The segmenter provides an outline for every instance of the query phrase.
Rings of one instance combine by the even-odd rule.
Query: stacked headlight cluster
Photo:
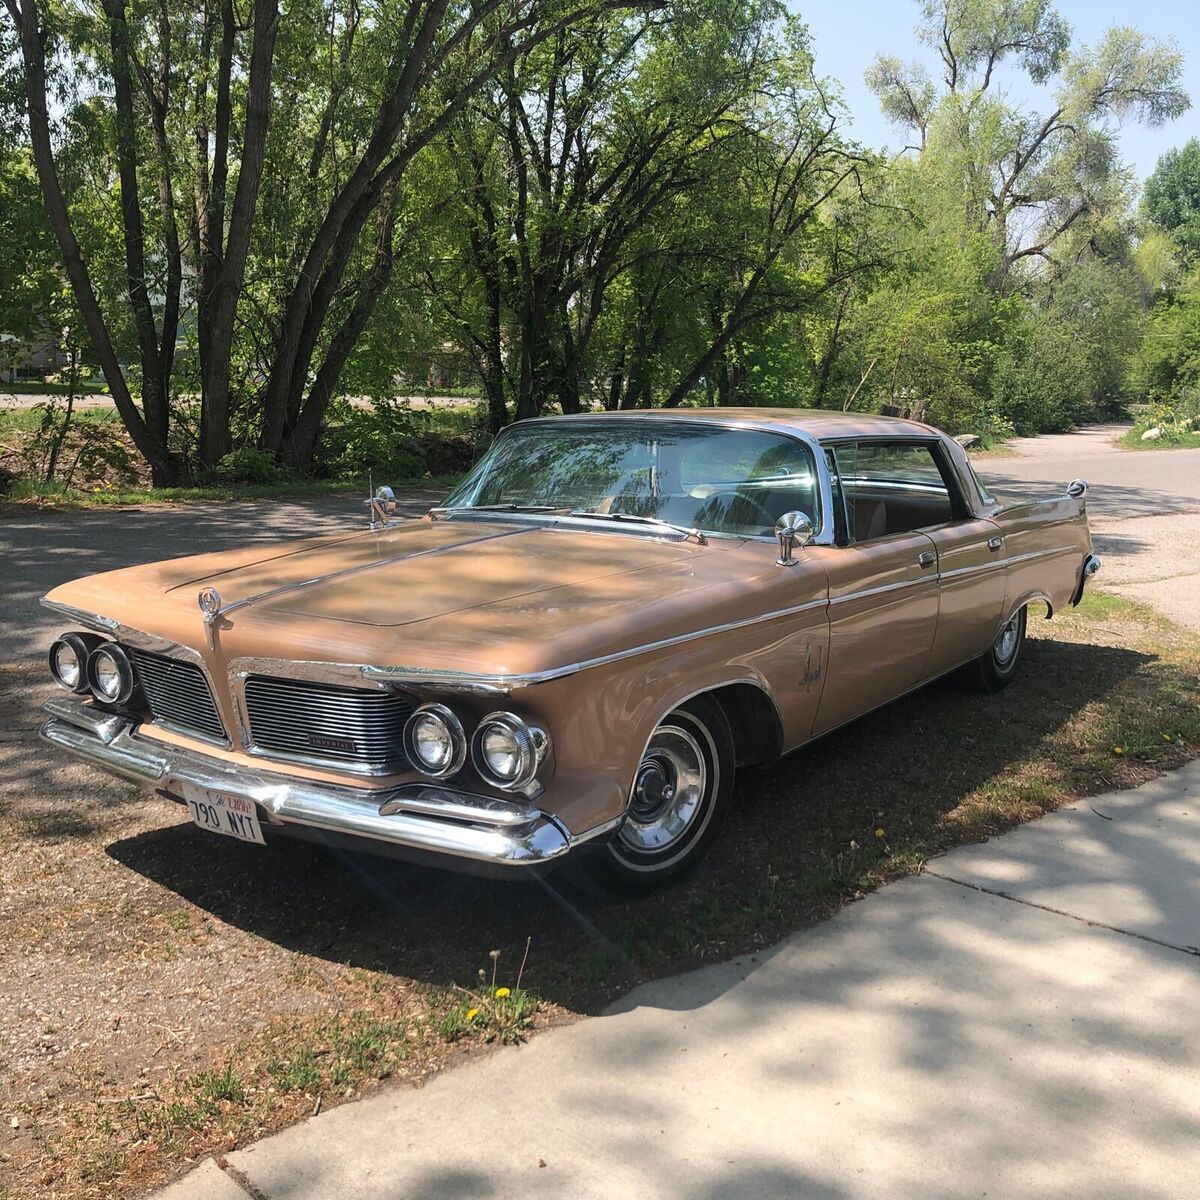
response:
[[[49,668],[56,682],[64,689],[77,695],[91,694],[104,704],[127,705],[139,691],[135,671],[127,653],[121,646],[89,633],[69,633],[57,639],[49,650]]]
[[[413,712],[404,729],[405,750],[414,768],[431,777],[441,779],[456,775],[464,766],[469,752],[476,771],[487,783],[505,791],[527,791],[533,783],[549,748],[549,737],[545,730],[510,712],[494,712],[481,719],[469,740],[458,716],[445,705],[433,703],[421,706]]]

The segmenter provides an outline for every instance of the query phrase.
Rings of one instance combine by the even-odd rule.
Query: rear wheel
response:
[[[988,651],[962,668],[958,675],[959,681],[969,689],[987,693],[996,692],[1007,686],[1015,675],[1022,656],[1026,633],[1027,609],[1023,606],[1001,627]]]
[[[608,894],[641,895],[676,882],[692,870],[713,841],[726,812],[733,791],[734,759],[732,734],[721,707],[709,697],[696,697],[671,712],[655,729],[638,766],[624,822],[605,844],[581,849],[577,863],[588,882]]]

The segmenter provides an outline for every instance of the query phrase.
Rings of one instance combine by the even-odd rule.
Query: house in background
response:
[[[64,367],[68,361],[56,336],[48,336],[45,341],[28,341],[0,331],[0,384],[21,382],[29,380],[40,380]]]

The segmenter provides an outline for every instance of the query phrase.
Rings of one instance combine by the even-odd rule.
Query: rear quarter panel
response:
[[[1067,497],[1001,505],[992,515],[1003,537],[1007,569],[1004,621],[1025,604],[1037,601],[1048,603],[1051,613],[1069,605],[1079,589],[1084,561],[1091,548],[1091,539],[1083,500]]]

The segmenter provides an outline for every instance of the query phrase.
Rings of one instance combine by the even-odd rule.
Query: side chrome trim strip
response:
[[[927,586],[937,584],[939,576],[932,574],[898,581],[852,592],[841,596],[831,597],[830,606],[841,604],[856,600],[922,585]]]
[[[69,619],[82,625],[87,628],[106,633],[113,634],[121,627],[118,621],[57,601],[52,601],[43,595],[39,602],[41,606],[65,616]]]
[[[502,691],[547,682],[589,669],[696,640],[713,634],[726,632],[828,606],[828,599],[823,597],[818,600],[648,643],[554,668],[532,673],[488,675],[417,668],[364,666],[358,668],[365,677],[397,684],[408,683],[482,690],[486,692]]]

